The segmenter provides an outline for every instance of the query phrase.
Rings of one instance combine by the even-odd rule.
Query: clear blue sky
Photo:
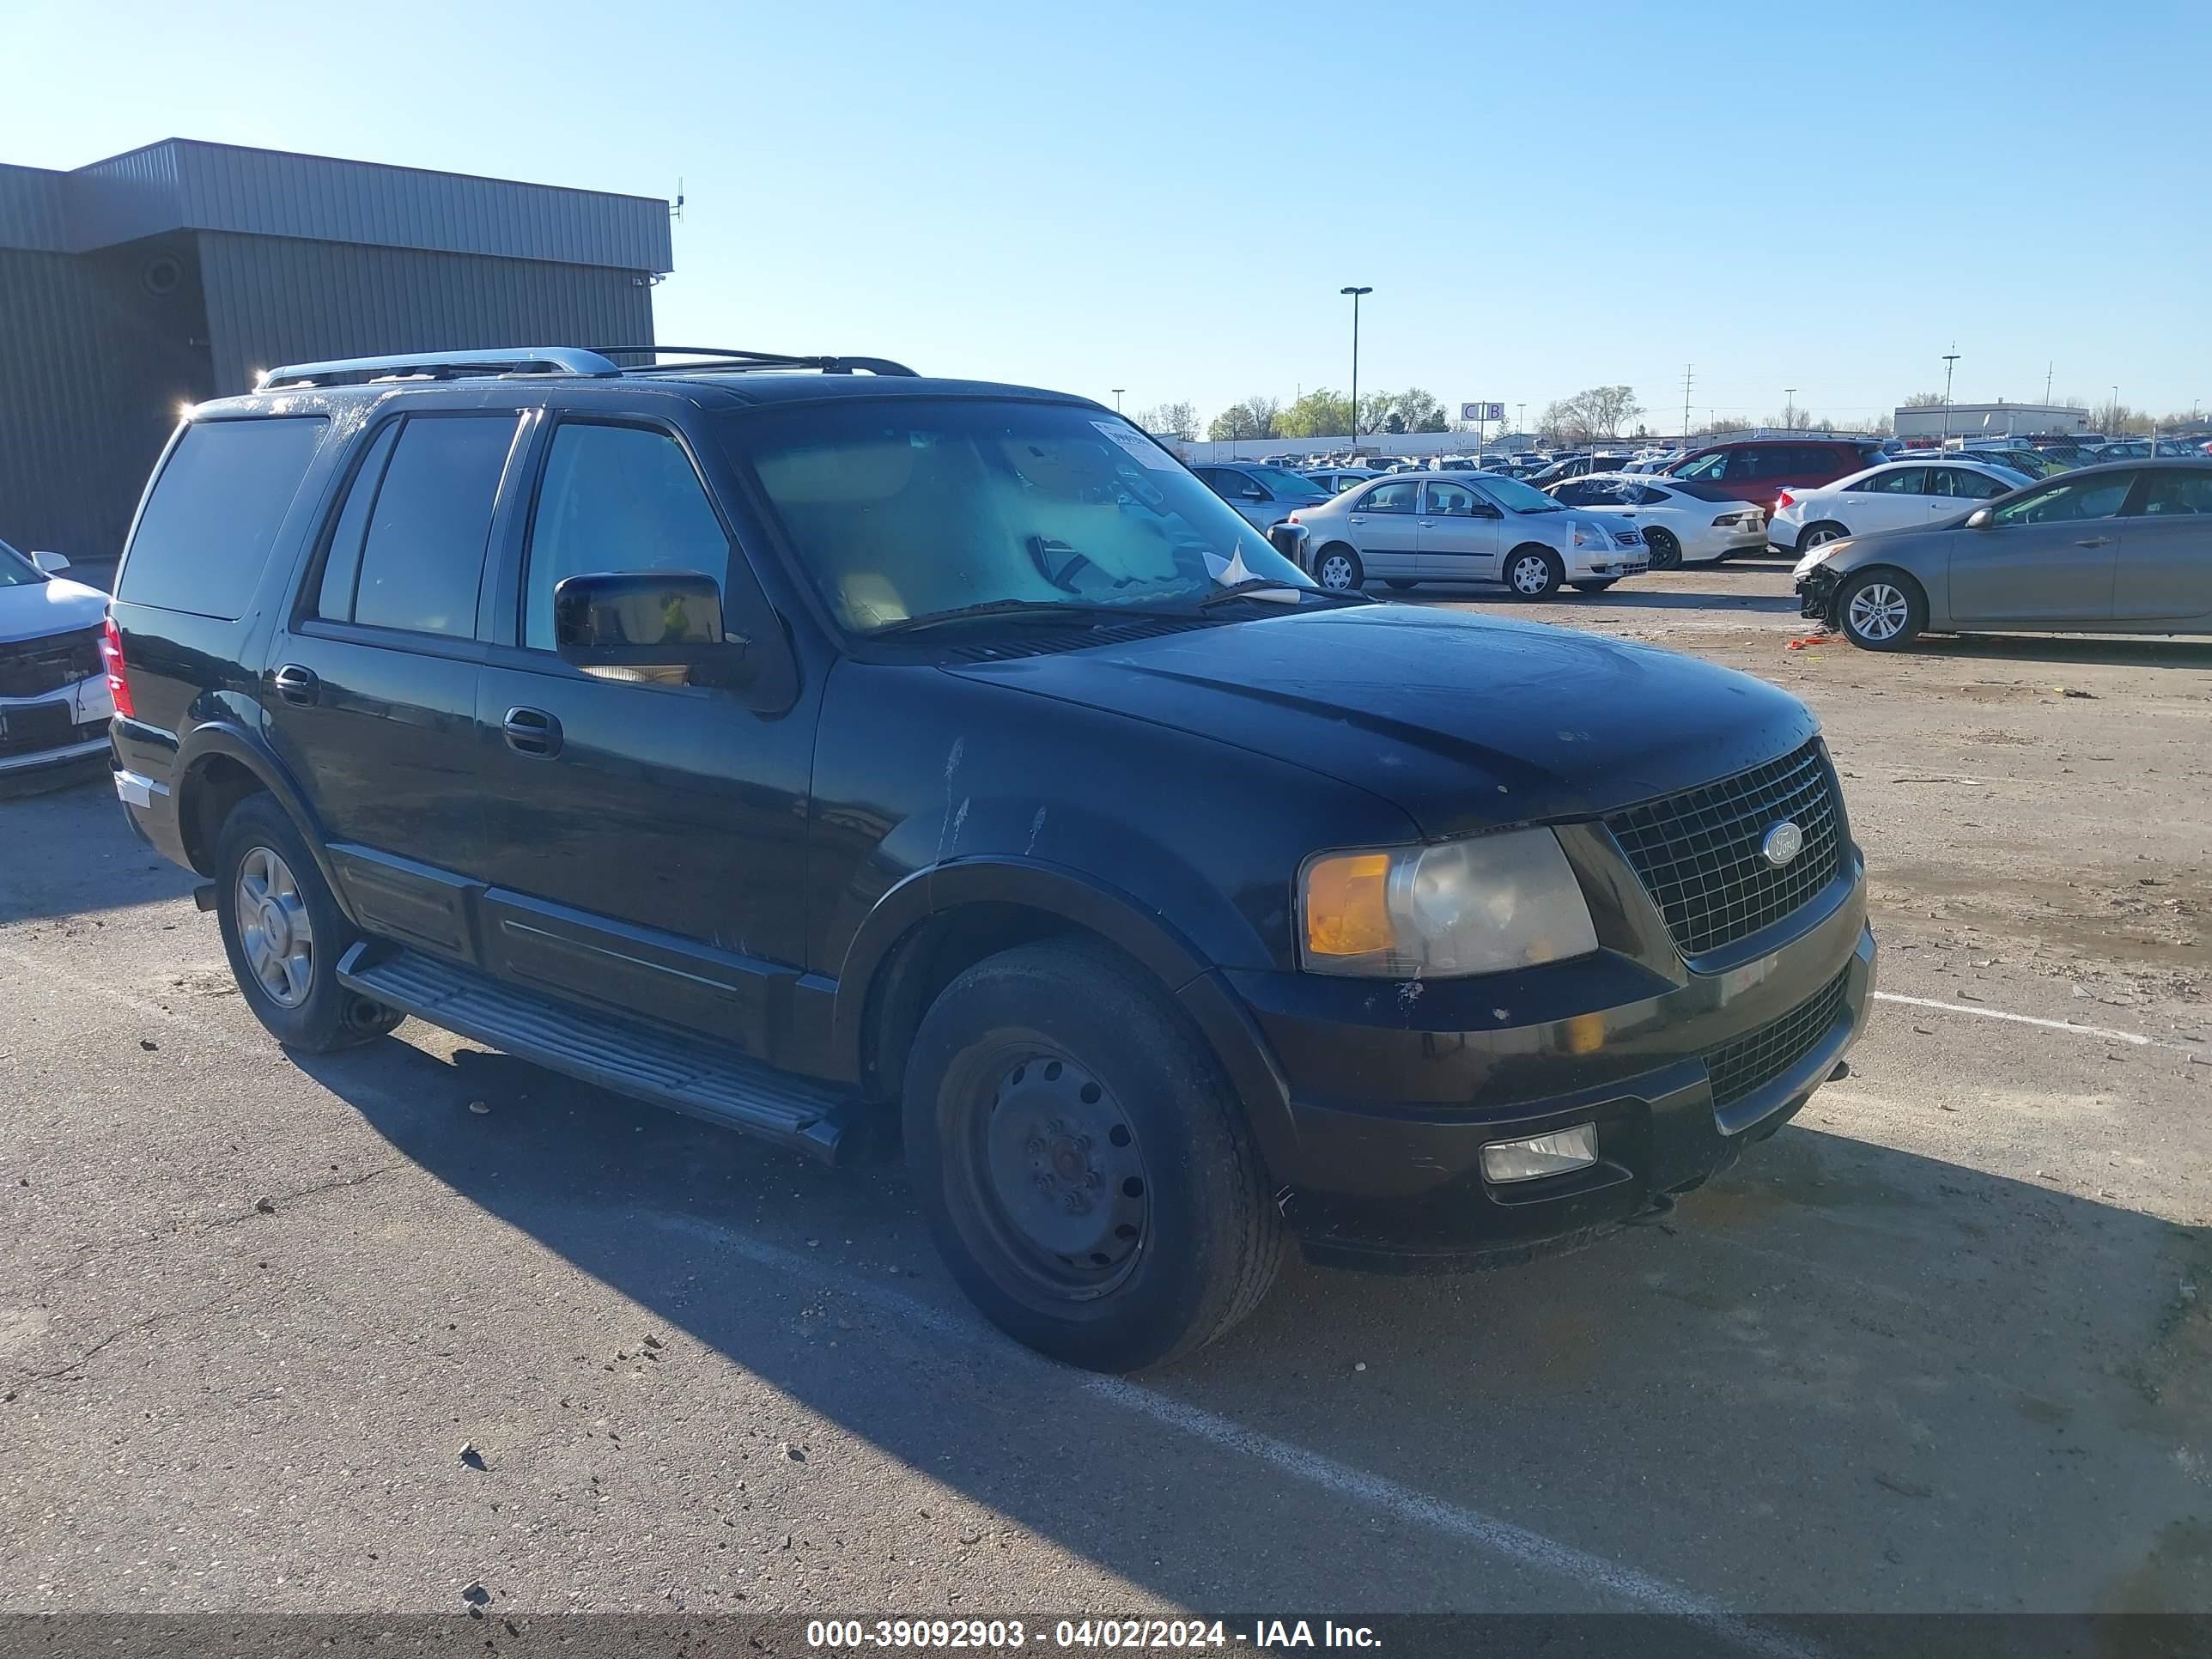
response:
[[[657,315],[664,340],[893,355],[928,370],[1036,382],[1142,406],[1188,398],[1206,416],[1247,392],[1279,396],[1348,379],[1347,282],[1375,286],[1363,314],[1362,385],[1540,404],[1595,382],[1632,383],[1659,425],[1680,420],[1683,364],[1697,364],[1692,411],[1759,416],[1784,401],[1847,419],[1942,385],[1941,355],[1958,343],[1957,399],[2040,400],[2050,362],[2055,389],[2166,411],[2212,398],[2212,138],[2203,89],[2212,56],[2212,8],[2201,0],[1884,5],[1337,3],[679,3],[49,4],[14,0],[4,38],[14,70],[0,106],[0,160],[65,168],[163,137],[185,136],[645,194],[690,197]]]

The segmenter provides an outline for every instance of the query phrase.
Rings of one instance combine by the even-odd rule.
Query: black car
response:
[[[1875,974],[1863,865],[1814,719],[1796,698],[1753,678],[1612,639],[1322,592],[1168,453],[1105,407],[1054,392],[918,377],[882,361],[738,354],[647,368],[555,349],[305,366],[191,412],[158,465],[122,565],[112,617],[116,788],[155,847],[198,872],[246,1003],[280,1042],[310,1053],[377,1038],[409,1013],[556,1069],[832,1159],[899,1143],[951,1267],[988,1315],[1024,1341],[1085,1366],[1128,1370],[1188,1352],[1227,1329],[1262,1297],[1287,1230],[1317,1259],[1381,1267],[1455,1266],[1572,1243],[1669,1205],[1796,1113],[1860,1030]]]

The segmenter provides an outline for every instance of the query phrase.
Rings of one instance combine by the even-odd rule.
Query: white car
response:
[[[108,596],[94,588],[59,577],[69,560],[51,553],[24,555],[0,541],[0,785],[102,756],[107,750],[107,722],[114,711],[100,649]]]
[[[1322,587],[1354,590],[1372,576],[1402,589],[1425,580],[1502,582],[1522,599],[1545,599],[1564,586],[1595,592],[1647,568],[1642,531],[1631,522],[1613,514],[1571,509],[1519,481],[1492,474],[1416,472],[1380,477],[1316,507],[1300,509],[1288,520],[1308,532],[1309,568]]]
[[[1686,563],[1717,563],[1735,554],[1763,552],[1768,541],[1764,510],[1753,502],[1734,498],[1724,487],[1664,477],[1615,473],[1595,474],[1555,484],[1547,492],[1566,506],[1595,509],[1629,519],[1642,527],[1652,570],[1671,569]]]
[[[1948,458],[1937,463],[1908,459],[1885,462],[1813,489],[1784,489],[1767,531],[1769,544],[1778,551],[1803,553],[1844,537],[1887,530],[1923,527],[1971,512],[1977,502],[1992,499],[2033,482],[2027,476],[2003,465]]]

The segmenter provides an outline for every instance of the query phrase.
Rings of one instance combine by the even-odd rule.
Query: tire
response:
[[[1416,585],[1416,580],[1405,578],[1387,578],[1387,585],[1394,590],[1405,591],[1413,589]]]
[[[1649,567],[1651,571],[1670,570],[1680,568],[1683,560],[1680,541],[1671,532],[1662,528],[1645,528],[1644,538],[1650,556]]]
[[[215,907],[226,952],[246,1004],[281,1044],[306,1053],[326,1053],[373,1041],[394,1029],[404,1016],[341,987],[337,977],[337,959],[360,937],[340,912],[301,834],[270,795],[258,793],[242,799],[226,819],[217,841]]]
[[[1579,592],[1589,594],[1601,593],[1611,588],[1618,579],[1600,579],[1573,582],[1572,586]]]
[[[1223,1334],[1260,1304],[1282,1254],[1282,1220],[1240,1105],[1196,1033],[1125,957],[1095,941],[1047,940],[995,955],[966,971],[940,994],[922,1019],[906,1068],[902,1109],[907,1162],[937,1243],[956,1279],[983,1313],[1016,1340],[1068,1364],[1109,1373],[1132,1371],[1185,1356]]]
[[[1823,521],[1809,526],[1801,533],[1796,550],[1800,556],[1814,548],[1847,538],[1850,533],[1844,526],[1832,521]]]
[[[1504,575],[1507,587],[1518,598],[1529,601],[1553,597],[1565,580],[1565,568],[1556,552],[1532,543],[1513,550],[1505,559]]]
[[[1925,598],[1915,580],[1899,570],[1879,567],[1854,573],[1845,579],[1836,596],[1834,615],[1842,633],[1855,647],[1875,651],[1894,651],[1909,645],[1925,628],[1927,613]]]
[[[1364,567],[1356,550],[1347,544],[1334,543],[1323,548],[1315,559],[1314,574],[1316,581],[1325,589],[1334,592],[1357,592],[1365,580]]]

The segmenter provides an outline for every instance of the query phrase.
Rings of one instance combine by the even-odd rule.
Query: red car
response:
[[[1667,475],[1686,481],[1724,485],[1730,498],[1751,501],[1765,508],[1771,520],[1783,489],[1817,488],[1879,463],[1885,457],[1881,444],[1874,439],[1740,439],[1715,444],[1696,451],[1666,469]]]

